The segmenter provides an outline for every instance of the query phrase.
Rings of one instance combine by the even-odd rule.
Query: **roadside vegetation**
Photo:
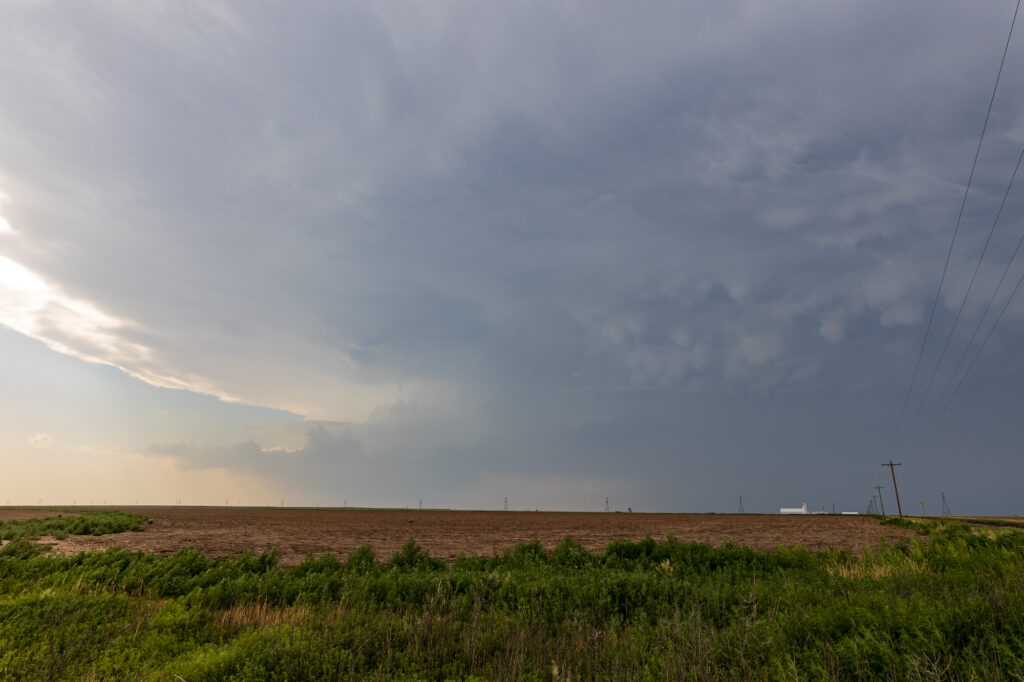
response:
[[[490,557],[467,557],[448,563],[433,558],[411,541],[393,557],[379,558],[366,546],[341,561],[328,555],[283,568],[275,553],[211,560],[190,549],[165,558],[115,549],[67,557],[45,556],[26,532],[0,548],[0,679],[304,680],[367,679],[903,679],[1018,679],[1024,676],[1024,532],[1009,527],[982,534],[959,522],[924,521],[914,524],[923,536],[895,546],[882,545],[859,555],[833,551],[814,553],[791,547],[763,553],[744,547],[668,541],[613,542],[596,554],[567,539],[551,552],[531,542]]]
[[[116,511],[97,511],[84,510],[65,513],[59,513],[55,516],[20,520],[0,521],[0,542],[21,538],[34,540],[44,536],[51,536],[57,539],[63,539],[71,535],[100,535],[132,531],[141,531],[146,520],[146,516]]]

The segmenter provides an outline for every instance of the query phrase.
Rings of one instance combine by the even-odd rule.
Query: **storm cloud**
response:
[[[117,367],[144,382],[293,413],[291,426],[259,424],[219,443],[199,440],[185,427],[172,445],[137,446],[190,467],[237,470],[329,497],[357,481],[367,504],[430,496],[440,506],[481,505],[508,495],[534,505],[602,505],[605,495],[627,496],[638,509],[728,510],[738,493],[768,509],[806,497],[863,508],[897,422],[952,233],[1012,12],[1010,4],[785,1],[772,3],[316,3],[7,3],[0,13],[9,38],[0,49],[0,226],[0,323],[61,353]],[[905,469],[915,494],[937,498],[939,489],[982,510],[1003,509],[1010,494],[1003,477],[963,478],[957,461],[968,448],[998,468],[1020,471],[1014,446],[1023,363],[1014,351],[1024,309],[1014,304],[936,438],[909,441]],[[1024,141],[1024,45],[1012,42],[934,328],[946,333]],[[989,291],[1023,228],[1020,192],[1011,193],[976,287]],[[980,292],[965,314],[980,314]]]

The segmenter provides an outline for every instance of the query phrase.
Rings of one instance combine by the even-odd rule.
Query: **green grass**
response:
[[[536,543],[522,544],[500,555],[439,562],[411,542],[392,557],[380,559],[364,546],[342,561],[330,556],[308,558],[299,566],[282,568],[275,553],[211,560],[190,549],[167,558],[118,550],[61,557],[40,555],[24,536],[0,550],[0,679],[122,679],[183,680],[486,679],[1017,679],[1024,676],[1024,533],[1008,528],[995,535],[977,534],[963,523],[914,522],[927,536],[894,546],[883,545],[859,555],[833,551],[814,553],[793,547],[763,553],[744,547],[668,541],[613,542],[602,552],[590,552],[568,539],[551,552]]]
[[[58,539],[63,539],[70,535],[100,535],[130,531],[142,531],[142,525],[146,520],[146,516],[115,511],[92,511],[84,510],[71,512],[66,515],[62,513],[52,517],[5,521],[0,521],[0,540],[13,540],[21,538],[32,540],[45,535],[52,536]]]

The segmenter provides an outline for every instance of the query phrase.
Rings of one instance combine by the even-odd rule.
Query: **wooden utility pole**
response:
[[[898,509],[900,519],[903,518],[899,496],[894,471],[894,466],[901,466],[901,463],[895,463],[891,460],[887,463],[882,463],[881,466],[890,468]]]
[[[878,485],[873,487],[878,491],[878,498],[881,504],[882,516],[886,516],[884,509],[884,502],[882,502],[882,498],[881,491],[883,488],[883,486]]]

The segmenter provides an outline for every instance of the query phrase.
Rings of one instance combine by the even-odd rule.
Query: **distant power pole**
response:
[[[744,514],[745,512],[742,497],[740,494],[739,498],[738,509],[738,513],[740,514]]]
[[[419,499],[418,502],[418,507],[421,511],[423,507],[422,503],[422,499]]]
[[[951,516],[951,512],[946,500],[945,496],[943,491],[941,495],[942,503],[942,516]]]
[[[606,497],[604,510],[606,513],[610,512],[610,506],[609,499],[610,498]]]
[[[921,517],[925,516],[925,503],[924,501],[920,501],[919,503],[921,507]]]
[[[895,463],[891,460],[887,463],[883,463],[881,466],[890,468],[892,479],[894,486],[894,492],[895,494],[900,518],[903,518],[899,496],[894,471],[894,466],[901,466],[901,463]]]
[[[882,501],[882,496],[881,491],[883,488],[883,486],[879,485],[874,487],[878,492],[878,498],[881,504],[882,515],[885,516],[884,507],[884,501]]]
[[[506,496],[504,499],[504,511],[508,511],[509,509],[508,503],[508,499]]]
[[[871,506],[872,512],[870,513],[878,513],[878,506],[876,500],[876,496],[872,494]]]

